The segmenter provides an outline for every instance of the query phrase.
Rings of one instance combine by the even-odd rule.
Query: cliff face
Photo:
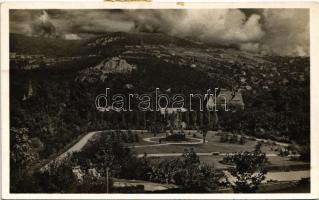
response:
[[[127,63],[127,61],[118,57],[114,57],[112,58],[103,60],[103,61],[96,65],[96,66],[85,69],[78,72],[75,80],[78,81],[82,82],[95,83],[99,81],[100,81],[104,82],[107,78],[109,74],[129,74],[134,70],[136,69],[136,66],[131,64]]]

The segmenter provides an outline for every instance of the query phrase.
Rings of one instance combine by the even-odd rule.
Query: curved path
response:
[[[237,153],[233,153],[215,152],[196,152],[196,155],[201,156],[223,156],[230,155],[234,155]],[[154,154],[147,154],[146,153],[147,157],[168,157],[181,156],[184,154],[182,153],[158,153]],[[279,155],[275,154],[266,154],[267,157],[279,157]],[[143,157],[145,154],[138,154],[137,157]],[[290,155],[287,157],[296,157],[300,155],[298,155]]]
[[[197,142],[186,142],[188,141],[182,142],[172,142],[164,143],[168,145],[169,144],[199,144],[203,143],[203,139],[197,138],[192,138],[190,139],[197,140]],[[147,138],[143,138],[144,141],[149,142],[155,143],[158,141],[154,141],[151,139],[162,139],[166,137],[162,136],[159,136],[161,137],[153,137]],[[208,142],[207,140],[204,142]]]
[[[156,143],[158,144],[144,145],[140,145],[130,146],[135,148],[148,147],[157,146],[174,145],[190,145],[203,144],[203,139],[197,138],[190,138],[193,140],[198,140],[195,142],[191,142],[187,141],[183,142],[170,142],[162,143],[158,143],[158,141],[151,140],[154,139],[162,139],[166,137],[162,136],[161,137],[157,137],[143,138],[144,141],[152,143]],[[205,140],[206,143],[209,141]]]
[[[87,144],[87,142],[91,139],[98,133],[103,132],[101,131],[92,131],[94,132],[90,132],[85,135],[71,147],[67,150],[43,166],[40,170],[44,170],[48,169],[51,164],[56,162],[58,163],[63,161],[69,155],[75,152],[77,152],[81,151],[83,147]]]

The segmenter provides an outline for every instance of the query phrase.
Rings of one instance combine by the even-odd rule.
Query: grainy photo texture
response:
[[[310,96],[309,9],[136,9],[101,9],[97,10],[53,9],[42,10],[11,9],[9,13],[10,31],[10,193],[310,193]]]

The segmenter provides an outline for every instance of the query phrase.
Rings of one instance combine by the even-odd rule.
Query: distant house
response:
[[[225,108],[225,102],[226,104],[226,108],[229,109],[239,109],[243,110],[245,106],[242,95],[243,94],[239,91],[232,91],[224,89],[221,89],[221,90],[217,97],[215,99],[212,95],[207,102],[207,106],[211,109],[215,107],[220,107]]]
[[[76,166],[72,168],[72,171],[75,176],[79,182],[82,182],[83,180],[84,173],[83,172],[80,167],[81,166]]]
[[[252,90],[252,87],[249,85],[243,85],[239,87],[241,88],[239,89],[246,90]]]
[[[252,90],[252,87],[250,85],[246,85],[246,90]]]
[[[240,77],[240,79],[241,83],[245,83],[247,79],[243,77]]]
[[[134,88],[134,85],[129,83],[127,84],[126,84],[122,87],[126,89],[130,89]]]
[[[22,101],[24,101],[32,97],[34,93],[31,80],[29,80],[28,88],[27,92],[27,96],[25,93],[22,99]]]
[[[192,68],[196,68],[196,65],[195,64],[191,64],[190,67]]]
[[[101,176],[101,174],[95,169],[97,168],[91,168],[89,169],[88,170],[88,174],[96,178],[100,178]]]
[[[14,51],[13,53],[10,53],[10,59],[15,59],[17,55]]]
[[[186,112],[188,110],[185,108],[160,108],[160,110],[161,114],[165,115],[166,114],[170,114],[182,112]]]

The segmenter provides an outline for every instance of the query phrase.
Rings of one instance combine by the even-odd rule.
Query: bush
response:
[[[237,135],[234,134],[230,137],[229,142],[229,143],[233,143],[234,144],[238,142],[238,138]]]
[[[243,152],[230,156],[225,159],[225,162],[233,163],[236,167],[229,170],[230,174],[228,181],[232,186],[235,192],[245,193],[249,193],[256,192],[260,183],[265,179],[266,169],[265,171],[265,166],[268,162],[268,160],[265,153],[263,153],[259,150],[256,150],[252,152],[246,152],[248,151]]]
[[[247,137],[241,136],[239,140],[239,144],[243,145],[244,144],[246,143],[246,138]]]
[[[173,134],[169,135],[165,138],[164,139],[164,140],[169,141],[182,141],[186,140],[185,134],[177,133],[178,134]]]
[[[228,142],[228,135],[225,134],[221,134],[220,138],[220,142],[224,143],[227,142]]]
[[[300,160],[307,162],[310,162],[310,147],[309,145],[307,146],[303,146],[299,152],[300,154]]]
[[[152,170],[150,178],[150,181],[165,183],[173,183],[181,186],[189,192],[207,192],[216,189],[220,178],[221,178],[222,174],[218,173],[214,168],[210,166],[205,164],[201,164],[199,158],[196,154],[193,149],[189,150],[185,149],[182,157],[171,160],[164,160],[157,163],[152,163]]]
[[[133,136],[135,136],[135,142],[139,142],[140,140],[139,135],[137,133]]]

